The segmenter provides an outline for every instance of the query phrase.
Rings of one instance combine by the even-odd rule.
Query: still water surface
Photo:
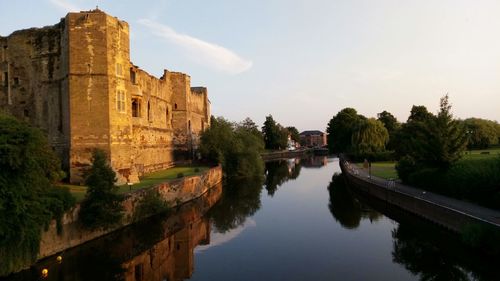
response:
[[[231,181],[215,188],[208,194],[192,203],[184,205],[169,217],[158,217],[118,232],[64,253],[63,263],[57,263],[54,258],[50,258],[19,274],[11,276],[6,280],[39,280],[41,268],[49,268],[49,275],[46,280],[278,280],[500,280],[500,270],[496,269],[494,261],[464,247],[458,237],[440,228],[374,200],[355,194],[336,173],[340,173],[337,158],[316,157],[307,159],[292,159],[266,163],[266,179]]]

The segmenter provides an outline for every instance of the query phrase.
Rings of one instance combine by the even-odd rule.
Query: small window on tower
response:
[[[14,77],[13,82],[15,86],[19,85],[19,78],[18,77]]]
[[[117,63],[116,66],[116,74],[117,76],[121,76],[123,75],[122,70],[122,65],[119,63]]]
[[[126,96],[124,91],[117,91],[116,103],[116,107],[117,111],[122,113],[126,112],[125,104],[126,104],[125,100],[125,96]]]

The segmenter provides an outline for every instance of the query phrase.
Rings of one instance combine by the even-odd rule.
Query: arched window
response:
[[[176,103],[174,105],[174,109],[178,109],[176,108],[178,107]]]

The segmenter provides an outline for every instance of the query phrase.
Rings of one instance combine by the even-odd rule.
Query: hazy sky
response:
[[[405,121],[412,105],[425,105],[431,112],[436,112],[440,97],[449,92],[455,116],[462,118],[475,117],[500,120],[500,1],[473,0],[467,1],[411,0],[342,0],[213,0],[209,1],[177,0],[150,1],[126,0],[115,1],[77,0],[1,0],[0,19],[0,35],[5,36],[15,30],[54,24],[69,11],[88,10],[98,5],[100,9],[129,23],[131,31],[131,61],[155,76],[160,76],[164,68],[187,73],[192,77],[192,86],[208,86],[213,115],[220,115],[237,122],[248,116],[261,126],[266,115],[270,114],[284,126],[295,125],[299,130],[314,129],[324,130],[329,119],[343,107],[354,107],[363,115],[371,117],[384,110],[391,112],[401,121]]]

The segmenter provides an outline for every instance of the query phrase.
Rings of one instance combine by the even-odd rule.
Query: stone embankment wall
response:
[[[342,171],[349,183],[360,191],[374,197],[384,201],[390,204],[435,223],[455,232],[461,233],[466,226],[474,224],[488,224],[482,219],[458,210],[421,198],[405,193],[393,188],[389,188],[378,183],[353,174],[346,166],[346,162],[341,158],[339,162]]]
[[[43,232],[38,257],[39,259],[53,255],[65,250],[79,245],[112,232],[123,227],[133,223],[133,215],[136,208],[147,191],[152,189],[141,190],[127,194],[123,203],[124,209],[124,218],[121,225],[108,230],[90,231],[82,228],[78,221],[79,205],[78,205],[62,217],[63,230],[61,234],[57,234],[56,222],[52,221],[47,231]],[[160,184],[153,188],[158,191],[162,198],[168,202],[170,206],[174,207],[199,197],[206,193],[210,189],[222,181],[222,168],[220,166],[212,168],[200,175],[186,177],[181,179]]]
[[[279,151],[261,154],[262,159],[265,161],[280,159],[288,158],[297,157],[303,156],[309,153],[313,153],[313,149],[299,149],[301,150],[289,151]]]

